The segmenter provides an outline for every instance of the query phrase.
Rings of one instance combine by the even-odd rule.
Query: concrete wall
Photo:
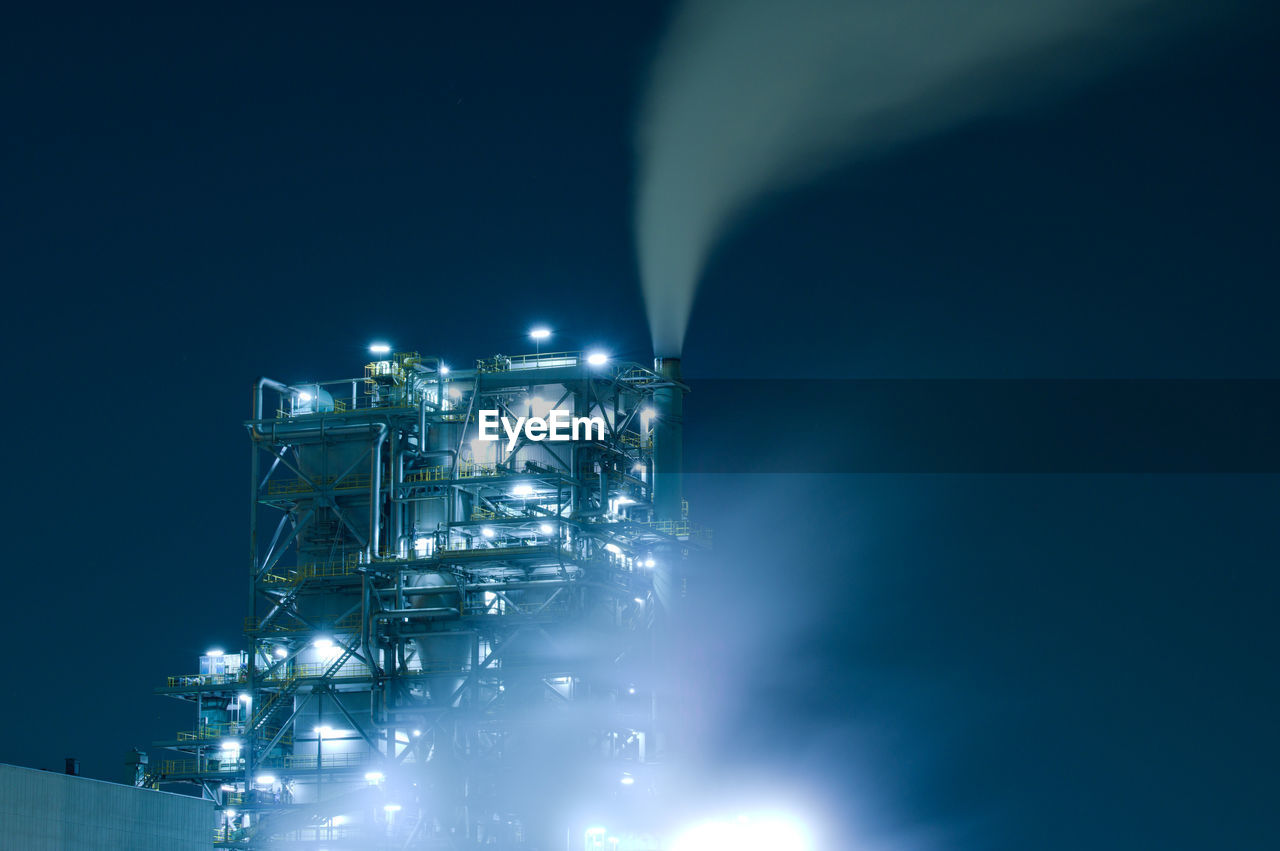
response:
[[[197,849],[207,851],[213,847],[214,818],[212,801],[56,773],[0,764],[0,851],[51,851],[70,848],[82,851],[187,851]]]

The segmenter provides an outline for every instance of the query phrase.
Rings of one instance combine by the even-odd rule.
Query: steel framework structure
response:
[[[157,744],[183,753],[154,767],[153,780],[196,783],[219,804],[218,845],[248,848],[564,847],[568,818],[558,799],[608,784],[634,784],[663,759],[662,702],[654,686],[654,635],[682,589],[682,561],[709,536],[689,520],[680,480],[682,397],[679,362],[593,364],[579,351],[491,358],[451,374],[440,360],[405,351],[371,362],[360,378],[286,385],[264,378],[255,385],[251,436],[248,612],[244,652],[202,658],[200,674],[173,678],[160,691],[195,703],[197,729]],[[522,433],[513,445],[476,439],[482,409],[515,419],[561,411],[605,421],[605,434],[554,443]]]

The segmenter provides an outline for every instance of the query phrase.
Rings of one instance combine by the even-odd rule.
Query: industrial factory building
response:
[[[122,851],[206,851],[211,848],[210,824],[214,817],[214,802],[193,797],[161,792],[60,773],[0,764],[0,851]]]
[[[174,753],[150,765],[143,783],[189,784],[216,808],[209,827],[219,848],[617,848],[589,810],[593,801],[625,821],[630,794],[642,805],[662,778],[664,716],[674,710],[656,683],[663,625],[682,597],[686,559],[708,543],[706,532],[691,522],[681,483],[681,424],[685,391],[676,358],[642,366],[583,351],[492,357],[464,370],[436,358],[374,346],[374,360],[355,378],[287,383],[262,378],[254,387],[247,489],[251,499],[247,565],[228,567],[228,574],[246,576],[245,645],[213,649],[157,690],[190,705],[191,725],[156,744]]]

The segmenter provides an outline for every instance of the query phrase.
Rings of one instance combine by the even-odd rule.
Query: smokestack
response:
[[[682,483],[683,461],[682,429],[683,421],[683,399],[686,389],[681,382],[680,358],[676,357],[660,357],[655,359],[655,369],[666,381],[654,390],[655,423],[653,435],[653,496],[656,518],[660,520],[680,520],[683,516],[683,500]]]
[[[65,774],[72,776],[80,776],[80,771],[79,763],[78,759],[71,757],[65,757]]]

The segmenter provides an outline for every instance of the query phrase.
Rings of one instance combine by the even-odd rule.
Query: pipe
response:
[[[405,618],[440,617],[460,614],[457,607],[431,607],[429,608],[414,608],[383,610],[374,614],[374,620]]]
[[[262,419],[263,390],[266,386],[284,395],[291,392],[289,386],[264,376],[259,378],[254,386],[253,399],[253,417],[254,421]],[[253,428],[255,433],[260,436],[265,434],[256,423]]]
[[[371,511],[370,534],[370,557],[371,561],[379,556],[380,527],[381,469],[382,447],[386,440],[389,428],[383,423],[377,423],[379,431],[371,455]]]

